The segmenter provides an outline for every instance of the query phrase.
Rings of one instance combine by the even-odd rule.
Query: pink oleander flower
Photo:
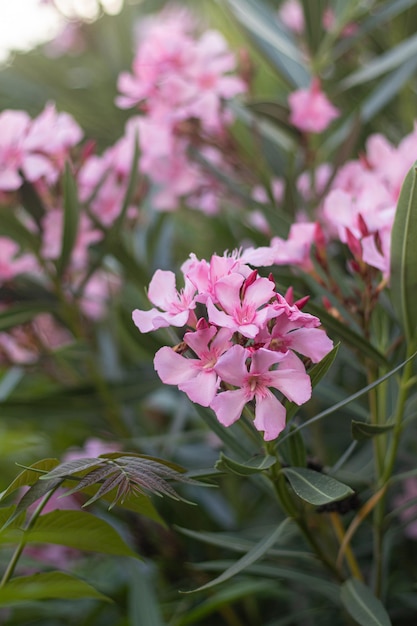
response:
[[[339,110],[332,104],[321,90],[319,79],[314,79],[308,89],[300,89],[290,94],[288,99],[290,110],[290,123],[303,132],[318,133],[322,132],[327,129],[330,123],[340,115]]]
[[[245,278],[251,273],[251,269],[240,257],[237,253],[221,256],[217,255],[213,255],[208,263],[205,259],[199,261],[193,253],[187,261],[184,262],[181,268],[184,274],[194,285],[198,294],[195,299],[196,302],[206,303],[208,296],[215,304],[217,301],[215,290],[216,285],[219,280],[231,274],[240,274]]]
[[[225,101],[245,91],[246,87],[242,79],[231,74],[235,69],[236,61],[222,35],[216,31],[206,31],[199,39],[192,36],[194,24],[187,11],[177,9],[165,10],[156,17],[144,21],[141,31],[141,37],[133,65],[133,74],[125,72],[119,76],[118,86],[121,93],[116,102],[122,109],[138,105],[143,112],[137,123],[141,153],[139,165],[140,171],[148,176],[155,188],[153,203],[155,210],[174,211],[186,196],[191,206],[210,215],[217,213],[220,205],[219,183],[202,167],[192,160],[189,155],[190,140],[187,135],[187,121],[191,119],[198,128],[199,135],[220,140],[232,120],[231,114],[224,106]],[[226,167],[221,150],[207,146],[201,150],[206,159],[221,168]]]
[[[223,381],[238,388],[231,390],[219,392],[210,405],[220,422],[225,426],[229,426],[238,420],[246,404],[255,398],[255,417],[254,424],[257,429],[264,432],[264,440],[269,441],[275,439],[285,427],[285,409],[269,388],[271,387],[278,390],[290,400],[300,404],[306,402],[311,396],[311,382],[300,360],[290,353],[285,354],[268,350],[262,348],[253,352],[239,345],[235,345],[217,360],[216,371]],[[249,369],[246,362],[251,357]],[[277,364],[278,369],[269,369]]]
[[[163,347],[155,354],[154,367],[162,381],[166,384],[177,385],[180,390],[186,393],[190,400],[204,406],[209,406],[215,395],[218,387],[218,376],[215,370],[216,364],[220,356],[233,345],[230,340],[232,333],[229,329],[223,328],[219,330],[214,326],[209,326],[203,319],[198,322],[197,331],[185,333],[184,342],[199,358],[187,358],[179,354],[169,347]]]
[[[42,221],[42,227],[43,231],[42,236],[42,254],[45,259],[58,259],[61,253],[62,243],[62,234],[64,219],[64,215],[62,209],[52,209],[45,214]],[[78,228],[78,233],[71,257],[71,269],[85,269],[88,264],[88,249],[90,245],[102,239],[103,235],[99,230],[93,228],[92,223],[84,212],[80,217]]]
[[[185,333],[183,341],[174,349],[164,345],[155,355],[154,366],[164,384],[176,385],[194,402],[212,408],[223,425],[227,426],[237,420],[247,402],[256,400],[255,427],[265,433],[265,440],[274,439],[285,426],[285,409],[269,388],[277,389],[289,399],[301,404],[311,396],[311,383],[302,360],[295,352],[318,363],[334,346],[320,326],[319,319],[300,310],[308,298],[293,303],[292,290],[288,290],[285,298],[276,292],[274,280],[261,277],[247,265],[255,259],[269,262],[270,249],[254,249],[222,256],[214,255],[209,262],[191,256],[182,266],[189,297],[176,291],[174,273],[158,270],[150,283],[149,299],[162,310],[134,311],[133,318],[140,331],[145,332],[169,325],[183,326],[187,323],[194,329]],[[207,312],[196,322],[193,309],[197,302],[200,308],[205,307]],[[241,389],[229,389],[230,385]]]
[[[217,304],[222,308],[220,310],[209,297],[207,301],[208,320],[212,323],[239,333],[248,338],[254,338],[270,318],[277,316],[272,306],[267,306],[275,294],[274,284],[269,279],[257,277],[255,272],[246,279],[240,274],[233,273],[217,281],[214,290]]]
[[[195,299],[196,289],[192,282],[185,275],[185,286],[181,291],[177,291],[175,284],[175,274],[170,271],[157,270],[154,275],[150,283],[148,290],[148,299],[159,308],[153,308],[149,311],[145,311],[137,309],[133,311],[132,318],[135,324],[141,332],[147,332],[172,325],[173,326],[182,327],[191,319],[195,326],[195,317],[193,310],[196,305]]]
[[[55,183],[64,168],[65,162],[68,157],[70,149],[80,142],[83,136],[83,131],[71,116],[65,112],[57,113],[54,103],[48,103],[39,116],[32,120],[24,141],[24,148],[30,159],[36,160],[40,167],[40,171],[28,173],[27,177],[32,182],[43,176],[49,184]]]
[[[285,26],[290,30],[300,36],[304,32],[305,24],[303,8],[299,0],[285,0],[280,7],[278,14]]]
[[[30,116],[24,111],[5,110],[0,115],[0,190],[7,191],[12,191],[18,189],[23,182],[22,178],[19,172],[22,168],[26,170],[26,152],[24,146],[24,139],[28,131],[30,124]]]
[[[277,302],[272,304],[279,314],[273,320],[272,330],[264,329],[255,339],[255,344],[261,341],[266,349],[287,353],[291,350],[309,358],[314,364],[320,361],[333,349],[333,343],[327,336],[324,330],[318,328],[320,321],[317,317],[301,311],[295,304],[290,305],[286,298],[277,293]]]
[[[49,183],[55,183],[69,154],[69,150],[80,141],[83,135],[81,129],[71,116],[66,113],[57,113],[53,104],[48,104],[38,117],[32,120],[26,112],[21,111],[5,110],[0,115],[0,190],[7,191],[17,190],[23,183],[22,173],[25,178],[31,182],[35,182],[43,178]]]
[[[33,273],[37,271],[38,265],[35,258],[28,254],[19,255],[20,248],[16,242],[6,237],[0,237],[0,286],[3,282],[11,280],[16,276],[23,273]]]
[[[296,223],[291,226],[287,240],[275,236],[271,241],[271,247],[274,252],[273,263],[277,265],[291,265],[299,267],[308,272],[314,267],[310,257],[311,248],[313,244],[317,243],[318,239],[322,236],[319,224],[316,222],[301,222]]]

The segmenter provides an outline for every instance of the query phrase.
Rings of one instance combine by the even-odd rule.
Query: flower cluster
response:
[[[358,159],[349,161],[339,168],[333,180],[329,183],[332,175],[332,167],[327,162],[318,166],[313,175],[305,172],[298,178],[297,186],[302,202],[307,204],[315,201],[315,195],[321,196],[328,185],[329,189],[317,209],[315,222],[307,221],[307,216],[300,211],[301,221],[292,224],[287,240],[275,236],[270,243],[270,252],[273,264],[298,266],[307,271],[312,269],[310,257],[312,244],[323,249],[326,241],[335,240],[347,245],[354,258],[350,266],[354,271],[360,267],[369,267],[379,270],[385,279],[389,279],[391,234],[402,183],[417,154],[417,127],[395,147],[382,134],[374,134],[367,140],[365,152]],[[263,189],[256,188],[258,202],[266,201],[266,195]]]
[[[286,412],[284,406],[271,389],[280,392],[281,396],[300,405],[311,397],[311,382],[300,354],[314,362],[320,361],[332,348],[332,343],[320,326],[319,319],[300,310],[306,300],[293,303],[291,289],[284,297],[276,291],[273,277],[263,278],[247,264],[255,258],[256,249],[246,253],[221,256],[214,255],[210,261],[198,260],[193,254],[182,266],[184,288],[178,291],[175,285],[175,275],[169,271],[157,270],[149,285],[148,296],[155,308],[145,311],[136,309],[133,313],[133,321],[142,333],[170,326],[180,327],[189,326],[182,342],[174,348],[164,346],[155,354],[154,365],[162,381],[167,384],[177,385],[193,402],[212,408],[220,422],[225,426],[229,426],[239,419],[245,406],[255,400],[255,427],[264,433],[265,440],[274,440],[284,428]],[[204,315],[197,317],[197,311],[204,311]]]
[[[125,72],[120,75],[118,85],[121,94],[117,99],[118,107],[128,108],[138,105],[143,113],[137,121],[141,151],[140,170],[149,177],[156,189],[154,204],[156,209],[167,211],[174,210],[182,197],[189,196],[191,205],[207,213],[214,213],[219,209],[211,178],[204,169],[190,159],[188,151],[193,142],[198,144],[206,160],[218,166],[223,163],[221,147],[225,134],[225,130],[231,121],[230,113],[224,108],[224,101],[245,91],[245,83],[239,78],[230,74],[235,68],[236,62],[222,35],[217,31],[209,30],[196,39],[192,34],[194,23],[189,13],[183,10],[171,9],[147,20],[142,28],[140,41],[133,64],[133,74]]]
[[[54,105],[50,103],[45,108],[33,121],[26,112],[17,110],[5,110],[0,115],[0,191],[11,191],[19,189],[23,183],[22,172],[26,180],[33,182],[43,179],[50,184],[55,183],[63,169],[66,160],[72,147],[79,143],[83,136],[82,130],[71,116],[64,112],[58,114]]]

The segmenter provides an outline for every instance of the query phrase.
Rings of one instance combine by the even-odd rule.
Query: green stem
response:
[[[119,405],[116,402],[111,391],[98,366],[95,357],[90,351],[86,358],[86,365],[92,381],[103,404],[105,416],[114,433],[122,437],[128,437],[130,433],[123,421]],[[83,342],[89,343],[78,309],[75,305],[67,300],[63,291],[60,281],[57,278],[54,283],[57,296],[61,304],[62,314],[64,316],[68,326],[76,339]]]
[[[382,488],[390,480],[395,464],[403,426],[403,420],[406,402],[408,397],[409,388],[413,370],[413,360],[409,360],[405,365],[401,379],[395,414],[395,425],[392,433],[389,447],[384,456],[384,462],[382,470],[378,476],[378,488]],[[383,570],[383,544],[384,522],[386,503],[386,496],[383,495],[375,508],[374,519],[374,590],[377,597],[381,595],[382,590]],[[409,358],[415,353],[415,345],[410,343],[407,352],[407,358]]]
[[[3,588],[10,579],[14,572],[26,544],[26,540],[25,533],[33,527],[46,504],[50,498],[59,486],[58,484],[56,487],[46,494],[36,509],[22,535],[22,537],[14,552],[8,565],[0,582],[0,589]]]
[[[302,516],[300,511],[295,504],[288,490],[286,480],[281,471],[281,464],[277,458],[277,462],[272,467],[268,475],[274,487],[277,498],[282,508],[287,515],[295,521],[305,539],[314,551],[316,555],[325,567],[340,582],[344,580],[343,576],[334,563],[327,555],[320,544],[316,539],[305,520]],[[275,456],[274,444],[266,444],[266,449],[269,454]]]

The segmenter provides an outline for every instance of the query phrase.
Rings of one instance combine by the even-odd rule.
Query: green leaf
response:
[[[417,327],[417,300],[416,296],[417,282],[417,161],[408,173],[404,181],[398,201],[392,233],[391,244],[391,276],[390,280],[392,301],[409,342],[415,340]]]
[[[305,467],[307,463],[307,456],[304,442],[302,434],[296,431],[296,427],[291,424],[290,429],[295,431],[292,437],[290,437],[287,443],[287,450],[289,465],[297,467]]]
[[[96,552],[121,556],[139,557],[124,541],[112,526],[104,520],[84,511],[62,510],[56,510],[39,517],[34,527],[25,533],[25,543],[48,543],[62,545],[76,549]]]
[[[317,575],[317,571],[314,575],[305,573],[303,569],[299,567],[292,569],[267,563],[256,563],[249,566],[245,572],[248,576],[253,576],[254,578],[265,577],[272,578],[275,582],[281,579],[291,581],[305,589],[313,590],[330,600],[335,604],[340,607],[340,597],[339,586],[330,582],[328,578],[324,579]],[[195,566],[206,571],[220,571],[234,566],[229,560],[200,563]]]
[[[305,32],[309,48],[313,55],[317,50],[322,40],[324,31],[323,26],[323,15],[329,0],[316,0],[313,2],[310,0],[301,0],[304,17],[305,27]]]
[[[42,573],[33,575],[14,578],[0,589],[0,606],[9,606],[19,604],[25,601],[33,601],[51,599],[53,598],[78,600],[82,598],[88,598],[106,601],[112,601],[85,582],[71,575],[57,571],[55,572]]]
[[[292,436],[294,432],[301,430],[337,411],[368,392],[392,376],[404,367],[405,365],[416,357],[417,352],[411,355],[411,356],[387,373],[378,379],[342,401],[336,403],[305,422],[296,427],[296,430],[288,433],[284,436],[280,437],[277,443],[277,446],[281,445],[288,438]]]
[[[337,355],[339,348],[340,344],[337,344],[320,362],[314,365],[308,373],[310,377],[313,390],[325,375],[330,368],[334,361]],[[286,408],[286,417],[287,423],[295,414],[299,408],[297,404],[293,402],[289,402]]]
[[[150,565],[137,562],[129,562],[130,569],[128,601],[129,615],[129,626],[164,626],[165,622],[162,617],[160,608],[153,584],[155,577],[151,575],[154,573]]]
[[[338,320],[327,311],[313,302],[309,302],[306,307],[306,311],[320,318],[321,321],[326,330],[335,334],[347,343],[353,348],[357,349],[365,356],[369,358],[378,365],[387,366],[388,364],[384,355],[379,351],[364,337],[350,328],[347,324]]]
[[[268,551],[277,541],[287,525],[291,521],[288,517],[271,533],[254,546],[251,550],[232,565],[219,576],[215,579],[193,591],[186,593],[191,593],[210,588],[231,578],[245,569],[264,556]]]
[[[266,595],[276,597],[277,587],[274,581],[251,580],[249,581],[240,581],[220,590],[209,598],[201,603],[196,607],[189,610],[177,620],[174,621],[174,626],[194,626],[199,623],[203,619],[217,611],[224,606],[228,606],[232,603],[241,599],[250,597],[254,595]]]
[[[59,464],[58,459],[54,459],[45,459],[38,461],[30,466],[31,467],[20,473],[0,495],[0,501],[4,500],[7,496],[24,486],[29,486],[36,483],[41,475],[48,472]]]
[[[0,331],[6,330],[32,321],[39,313],[47,312],[52,313],[55,307],[53,302],[37,303],[33,302],[26,304],[19,304],[0,312]]]
[[[350,487],[324,474],[305,468],[300,467],[298,468],[284,468],[280,471],[286,476],[295,492],[300,498],[316,506],[323,505],[346,498],[354,493]]]
[[[220,459],[216,462],[215,467],[218,471],[222,471],[242,476],[246,476],[259,473],[269,469],[271,467],[276,463],[276,458],[272,456],[268,455],[264,457],[256,457],[245,463],[240,463],[232,459],[221,453],[220,455]]]
[[[389,616],[380,600],[374,596],[371,590],[357,579],[351,578],[346,581],[341,587],[341,597],[343,604],[348,612],[359,625],[363,626],[391,626],[391,622]]]
[[[387,22],[391,21],[394,17],[403,11],[413,7],[417,2],[417,0],[387,0],[386,2],[377,6],[370,12],[369,16],[358,24],[358,28],[354,34],[349,37],[341,39],[334,48],[332,52],[334,60],[354,46],[358,46],[358,40],[368,33]]]
[[[229,6],[239,23],[244,27],[256,46],[279,73],[294,87],[307,87],[310,81],[310,76],[300,50],[289,33],[281,24],[277,16],[260,0],[226,0]]]
[[[385,52],[366,64],[363,68],[354,72],[344,79],[340,86],[343,89],[348,89],[359,84],[365,84],[385,73],[400,66],[415,56],[417,52],[417,33],[406,40],[403,41],[393,48],[390,48]]]
[[[394,428],[395,423],[379,424],[373,424],[365,422],[352,420],[351,424],[352,434],[353,439],[357,440],[361,440],[368,439],[381,434],[388,432]]]
[[[80,207],[77,195],[77,189],[76,184],[70,169],[70,165],[67,163],[65,169],[63,184],[64,190],[64,222],[63,226],[61,254],[57,262],[57,270],[59,275],[62,276],[70,260],[71,256],[76,240],[78,232],[78,226],[80,211]]]
[[[255,541],[226,533],[195,531],[176,526],[176,529],[183,534],[198,541],[223,548],[227,550],[242,553],[246,553],[256,545]],[[281,559],[294,559],[306,562],[315,563],[316,557],[314,554],[295,549],[291,550],[287,549],[273,548],[268,551],[268,555],[272,558]]]

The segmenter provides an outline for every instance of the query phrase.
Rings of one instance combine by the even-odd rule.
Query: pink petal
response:
[[[262,397],[257,397],[256,402],[254,426],[260,431],[264,431],[264,438],[266,441],[270,441],[276,438],[285,427],[286,423],[286,412],[283,406],[271,392]]]
[[[236,389],[238,390],[227,391],[219,393],[210,404],[210,406],[216,414],[218,421],[226,427],[231,425],[238,420],[247,401],[246,392],[242,389]]]
[[[154,367],[162,381],[166,384],[179,385],[193,378],[196,374],[195,359],[189,359],[182,356],[175,352],[172,348],[166,346],[158,350],[154,358]]]
[[[190,400],[205,407],[209,406],[215,397],[218,386],[218,377],[214,371],[209,372],[209,371],[200,370],[194,378],[178,385],[180,390],[186,393]]]
[[[333,348],[333,343],[326,334],[324,330],[313,328],[300,328],[289,333],[286,338],[288,338],[292,349],[309,358],[315,363],[317,363],[323,359]]]
[[[241,386],[245,384],[245,381],[248,375],[246,364],[246,360],[250,355],[250,351],[239,345],[235,345],[221,356],[216,364],[215,369],[220,378],[229,383],[236,386]]]

